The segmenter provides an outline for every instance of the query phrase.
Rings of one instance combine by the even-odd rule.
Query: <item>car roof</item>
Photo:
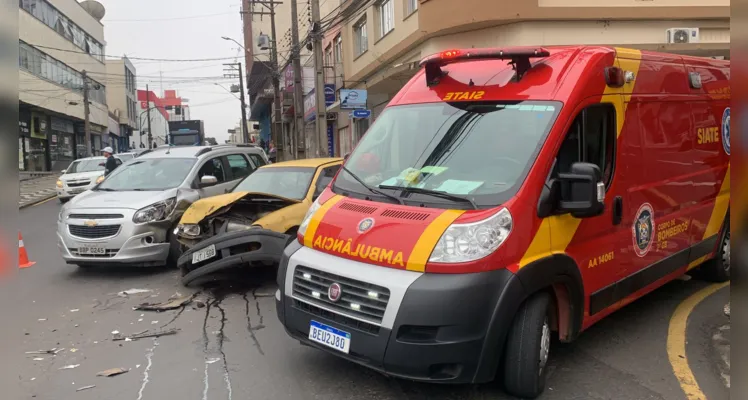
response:
[[[313,167],[315,168],[327,164],[337,162],[341,162],[344,160],[341,158],[314,158],[310,159],[305,159],[285,161],[271,164],[265,165],[261,168],[291,167]]]
[[[221,145],[215,146],[201,146],[188,145],[184,146],[173,146],[161,147],[142,153],[138,157],[138,159],[161,158],[191,158],[210,157],[214,155],[219,155],[232,152],[249,153],[259,153],[258,149],[253,147],[245,147]]]
[[[72,161],[74,162],[78,161],[97,160],[101,160],[106,158],[102,156],[94,156],[92,157],[79,158]]]

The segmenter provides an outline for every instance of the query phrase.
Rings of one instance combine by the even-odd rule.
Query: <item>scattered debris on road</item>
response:
[[[73,364],[71,365],[67,365],[63,367],[60,367],[59,370],[73,369],[78,367],[81,365],[79,364]]]
[[[94,385],[89,385],[87,386],[86,386],[76,389],[76,393],[77,392],[85,390],[90,389],[97,387]]]
[[[115,330],[111,332],[113,336],[114,335],[118,335],[120,332],[117,330]]]
[[[101,371],[96,374],[97,376],[110,377],[122,374],[129,372],[129,369],[119,368],[113,368],[107,370]]]
[[[38,321],[43,322],[48,320],[45,318],[39,318]]]
[[[207,365],[208,364],[212,364],[218,361],[220,361],[220,359],[218,358],[213,358],[206,360]]]
[[[194,303],[193,304],[196,309],[200,309],[206,307],[206,303],[202,301],[194,301]]]
[[[117,295],[121,297],[126,297],[130,295],[137,294],[153,292],[149,289],[139,289],[133,288],[131,289],[119,292]]]
[[[50,354],[55,355],[60,352],[64,350],[64,348],[53,348],[48,350],[44,350],[30,351],[24,353],[26,354]]]
[[[71,309],[70,312],[77,312],[80,310],[78,309]]]
[[[38,357],[37,358],[33,358],[33,361],[43,361],[44,359],[45,358]]]
[[[71,348],[69,351],[72,353],[74,353],[78,351],[79,350],[75,348]]]
[[[143,331],[130,335],[126,336],[118,333],[113,336],[112,341],[118,341],[123,340],[128,341],[152,337],[157,337],[176,334],[180,330],[176,328],[151,332],[148,330]]]
[[[724,309],[724,313],[729,319],[730,315],[730,304],[729,302],[725,305]]]
[[[165,302],[159,303],[143,303],[133,308],[134,310],[149,311],[155,311],[159,312],[164,311],[177,309],[185,306],[192,302],[192,301],[197,294],[193,294],[188,296],[180,296],[178,292],[177,294]]]

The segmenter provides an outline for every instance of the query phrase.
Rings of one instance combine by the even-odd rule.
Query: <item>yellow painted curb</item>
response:
[[[729,286],[730,281],[711,285],[695,293],[686,299],[677,307],[670,320],[667,341],[667,349],[668,357],[675,375],[688,400],[707,400],[707,398],[700,388],[689,366],[686,351],[686,333],[688,318],[693,310],[698,304],[711,295],[724,287]]]

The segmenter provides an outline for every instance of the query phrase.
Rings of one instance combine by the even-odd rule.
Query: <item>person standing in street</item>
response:
[[[111,147],[107,147],[102,150],[103,154],[106,159],[105,166],[105,176],[107,176],[117,168],[117,164],[115,159],[113,156],[113,151]]]
[[[271,163],[275,163],[276,162],[276,158],[277,152],[273,142],[272,139],[269,143],[269,145],[268,158]]]

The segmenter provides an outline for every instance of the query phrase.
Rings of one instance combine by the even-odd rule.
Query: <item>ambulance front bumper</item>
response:
[[[285,249],[278,273],[277,313],[288,334],[302,343],[314,347],[392,376],[419,381],[451,383],[478,383],[492,380],[500,357],[506,330],[510,326],[513,313],[500,311],[509,308],[500,306],[514,300],[515,276],[505,269],[471,274],[429,274],[382,267],[353,261],[323,253],[300,245],[295,241]],[[331,327],[333,331],[350,334],[348,352],[326,346],[309,338],[311,324]],[[323,283],[333,282],[341,285],[343,296],[337,303],[330,302]],[[376,293],[379,302],[368,301],[345,293]],[[362,303],[357,309],[351,308],[351,302]],[[318,297],[309,294],[316,290]]]

